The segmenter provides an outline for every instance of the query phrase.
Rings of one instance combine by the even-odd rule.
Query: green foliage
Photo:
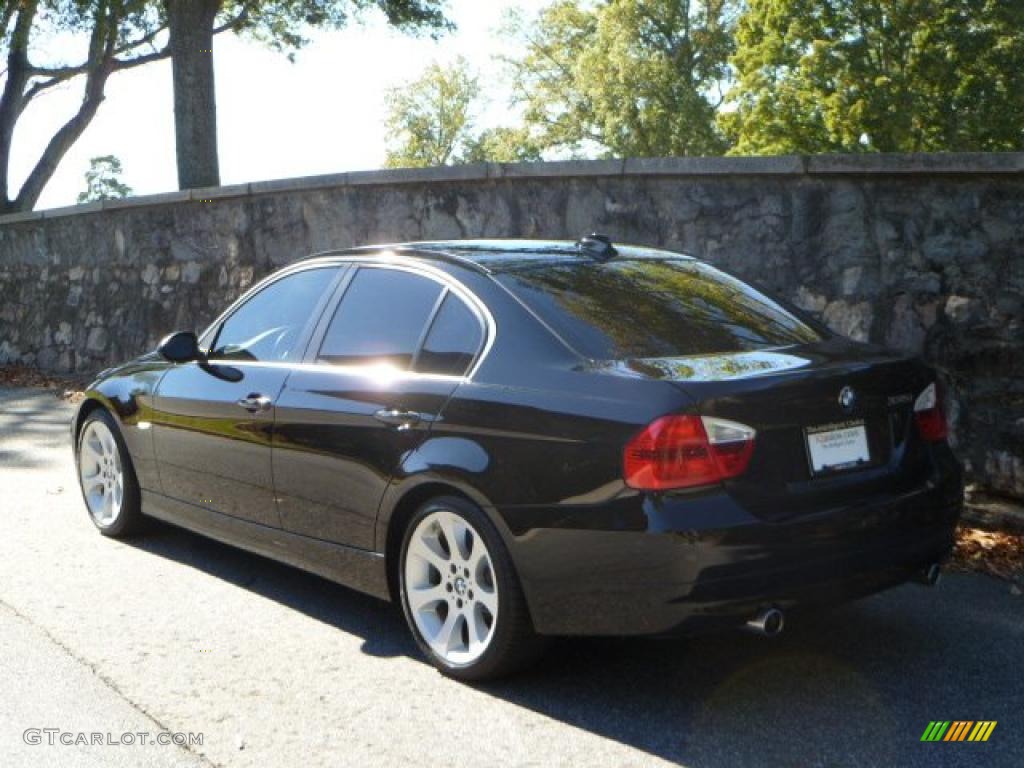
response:
[[[460,58],[452,65],[447,67],[434,63],[417,80],[389,90],[386,96],[388,115],[386,119],[387,149],[385,165],[389,167],[421,167],[445,165],[454,161],[464,148],[473,128],[473,107],[480,94],[479,81],[470,71],[464,59]]]
[[[386,120],[387,142],[386,167],[425,167],[478,162],[514,162],[540,159],[540,150],[526,127],[496,127],[477,132],[474,120],[480,107],[481,90],[478,78],[471,71],[467,62],[461,56],[451,66],[432,65],[417,79],[388,91],[386,98],[388,113]]]
[[[595,153],[607,156],[719,155],[728,147],[715,122],[733,43],[732,31],[738,4],[729,0],[605,0],[593,4],[577,0],[557,0],[519,34],[524,54],[507,60],[511,70],[516,102],[523,107],[527,125],[535,129],[540,146],[576,155]],[[505,25],[512,34],[523,27],[522,18],[514,17]]]
[[[133,194],[133,190],[120,180],[123,169],[120,160],[113,155],[91,157],[90,166],[85,174],[86,190],[78,195],[78,203],[124,198]]]
[[[508,127],[502,126],[485,130],[465,142],[465,149],[460,161],[468,163],[493,162],[505,163],[514,162],[534,162],[542,160],[541,148],[527,126]]]
[[[453,26],[444,14],[444,0],[259,0],[225,0],[217,23],[229,23],[238,19],[237,31],[291,56],[308,42],[305,33],[312,28],[342,29],[353,21],[359,21],[367,11],[376,9],[382,11],[391,26],[407,33],[427,32],[436,35],[448,30]]]
[[[800,0],[750,0],[737,29],[736,84],[729,96],[735,110],[723,112],[719,123],[734,142],[734,154],[774,154],[781,153],[1008,150],[1024,148],[1024,3],[1014,0]]]

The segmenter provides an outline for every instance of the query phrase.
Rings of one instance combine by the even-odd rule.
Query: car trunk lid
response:
[[[754,513],[766,518],[781,519],[825,509],[834,504],[848,503],[851,491],[863,496],[909,491],[925,482],[928,470],[926,451],[914,435],[912,413],[914,398],[932,379],[929,369],[919,362],[836,336],[818,342],[784,348],[692,357],[629,360],[608,364],[616,373],[656,378],[672,382],[693,399],[698,414],[744,423],[757,431],[753,456],[745,474],[726,482],[726,488]],[[855,443],[851,453],[815,454],[809,446],[809,435],[817,435],[818,441]],[[829,465],[828,455],[861,460]]]

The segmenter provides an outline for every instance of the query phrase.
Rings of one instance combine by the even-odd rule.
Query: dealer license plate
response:
[[[863,422],[848,422],[841,424],[831,424],[806,429],[806,436],[812,472],[816,474],[821,473],[849,469],[868,464],[870,460],[866,429]]]

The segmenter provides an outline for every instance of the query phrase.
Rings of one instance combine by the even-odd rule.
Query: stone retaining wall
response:
[[[374,242],[467,237],[575,238],[595,230],[617,240],[684,249],[788,297],[846,335],[916,352],[945,371],[956,388],[955,437],[975,480],[989,488],[1024,499],[1024,154],[1003,154],[681,159],[651,159],[503,165],[355,173],[197,190],[0,217],[0,362],[21,362],[56,371],[93,371],[147,349],[169,330],[203,327],[220,309],[268,271],[314,251]]]

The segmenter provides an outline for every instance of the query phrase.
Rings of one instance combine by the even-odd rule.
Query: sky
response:
[[[228,33],[217,36],[214,43],[219,155],[222,184],[380,168],[384,160],[384,94],[387,88],[414,79],[433,61],[447,63],[461,55],[471,64],[489,98],[479,122],[483,127],[499,124],[508,112],[507,92],[495,54],[511,47],[496,35],[505,11],[516,7],[532,15],[551,0],[449,0],[449,15],[459,29],[437,41],[397,34],[377,16],[341,31],[311,33],[312,43],[298,52],[293,64],[285,56]],[[87,130],[65,157],[41,197],[37,209],[71,205],[85,188],[84,175],[92,156],[115,154],[124,166],[123,180],[139,195],[176,190],[173,114],[170,62],[165,60],[113,75],[107,84],[105,101]],[[78,108],[82,83],[76,82],[39,96],[19,120],[12,147],[12,195],[35,163],[49,138]],[[44,53],[72,63],[82,58],[78,39],[52,40]]]

